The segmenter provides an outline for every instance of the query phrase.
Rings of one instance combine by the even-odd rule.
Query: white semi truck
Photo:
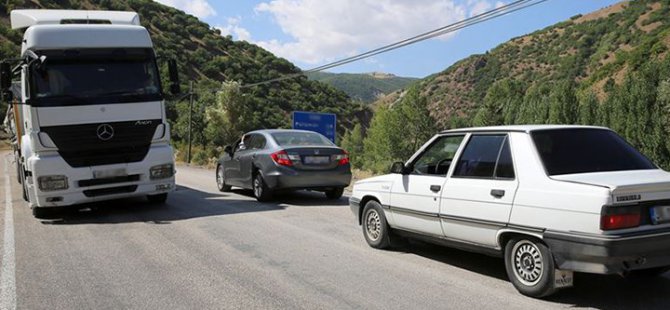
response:
[[[14,134],[14,149],[19,181],[23,187],[24,197],[38,218],[55,207],[137,196],[147,196],[149,201],[162,203],[175,188],[175,174],[173,150],[170,144],[170,130],[164,106],[164,94],[151,38],[147,30],[139,24],[139,15],[133,12],[54,10],[13,10],[11,14],[11,24],[14,29],[25,29],[20,58],[5,60],[0,64],[1,85],[4,100],[8,105],[6,124]],[[175,61],[169,61],[171,92],[178,92],[179,84]]]

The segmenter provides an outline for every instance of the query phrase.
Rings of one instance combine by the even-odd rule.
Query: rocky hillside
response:
[[[396,91],[404,89],[407,85],[417,80],[416,78],[401,77],[386,73],[376,72],[360,74],[317,72],[307,74],[309,79],[322,82],[332,86],[347,93],[351,98],[362,101],[366,103],[370,103],[386,95]]]
[[[448,127],[451,119],[472,117],[483,104],[488,91],[496,82],[506,80],[521,85],[522,91],[541,85],[546,85],[560,81],[573,81],[579,93],[592,92],[602,101],[607,98],[611,86],[621,84],[627,74],[649,62],[666,56],[670,43],[670,10],[668,1],[625,1],[584,16],[578,15],[566,21],[509,41],[481,55],[474,55],[460,61],[446,69],[419,82],[422,96],[427,97],[430,113],[442,127]],[[404,92],[397,92],[377,104],[388,105],[398,101]]]

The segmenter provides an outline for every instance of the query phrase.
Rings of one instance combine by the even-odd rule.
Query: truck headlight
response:
[[[40,190],[45,192],[50,191],[64,190],[68,189],[68,178],[63,175],[54,175],[52,176],[42,176],[38,177],[38,182]]]
[[[150,179],[152,180],[159,179],[163,179],[171,177],[174,175],[174,165],[172,164],[162,164],[164,165],[159,165],[151,167],[150,170]]]

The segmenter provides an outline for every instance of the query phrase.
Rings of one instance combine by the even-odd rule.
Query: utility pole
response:
[[[193,104],[194,98],[193,85],[193,81],[190,81],[189,92],[189,108],[188,129],[188,143],[187,160],[187,164],[190,164],[191,160],[192,140],[192,122]]]

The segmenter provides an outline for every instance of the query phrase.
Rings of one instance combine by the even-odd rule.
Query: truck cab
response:
[[[36,215],[47,208],[136,196],[147,196],[150,201],[163,202],[175,187],[173,150],[170,144],[170,130],[164,106],[164,94],[151,38],[147,30],[139,24],[139,16],[133,12],[46,10],[15,10],[10,13],[13,29],[25,29],[20,58],[4,61],[2,67],[3,93],[12,100],[8,115],[15,138],[15,155],[24,195]],[[171,72],[173,90],[179,79]],[[175,65],[171,63],[170,70],[176,72]]]

